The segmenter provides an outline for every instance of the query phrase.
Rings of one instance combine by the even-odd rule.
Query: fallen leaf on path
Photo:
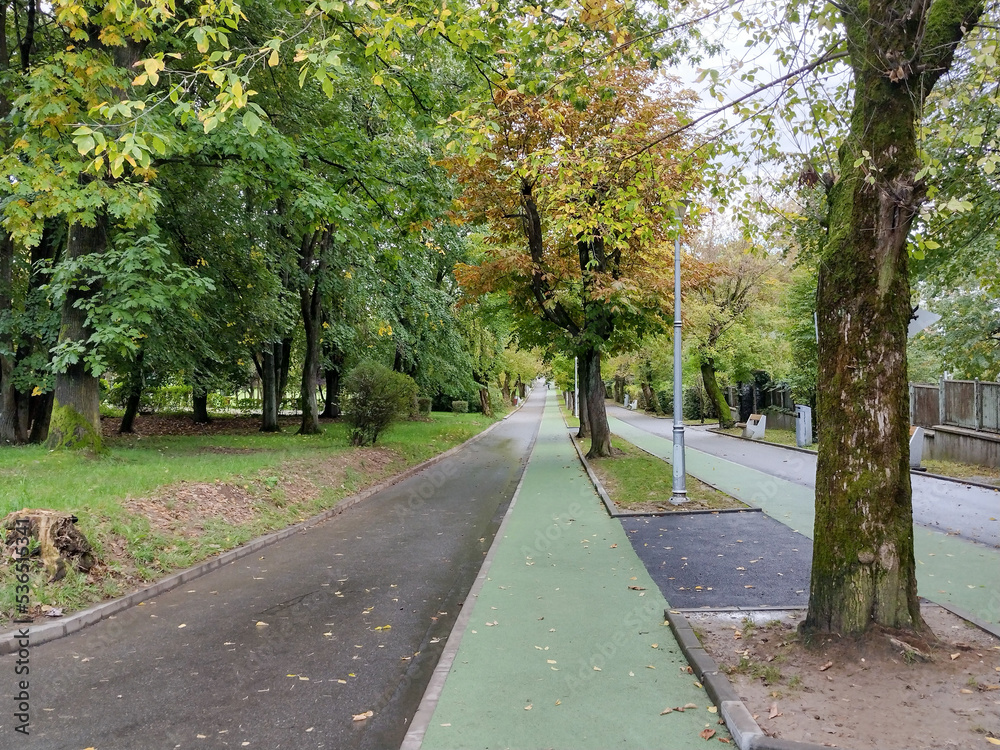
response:
[[[991,744],[996,745],[1000,745],[1000,739],[993,738],[991,737],[987,737],[986,740]]]
[[[264,628],[268,627],[268,623],[263,621],[260,621],[256,622],[256,627],[259,628]]]
[[[631,585],[627,588],[631,590],[644,591],[646,587],[643,587],[635,585]]]
[[[532,705],[531,704],[524,706],[524,710],[530,710],[532,709]]]
[[[371,710],[365,712],[353,715],[353,721],[363,721],[373,716],[374,712]]]
[[[694,709],[698,708],[697,704],[693,703],[687,703],[681,708],[686,709]]]
[[[829,661],[819,667],[819,671],[823,672],[827,670],[833,666],[833,661]]]
[[[707,710],[712,713],[717,713],[718,709],[717,706],[710,706],[706,708],[708,709]]]
[[[951,660],[953,660],[957,659],[960,655],[959,651],[950,655]]]
[[[777,717],[783,715],[779,712],[777,703],[772,703],[770,709],[768,718],[773,719]]]
[[[673,709],[668,707],[663,710],[660,714],[661,716],[667,714],[672,713]]]
[[[593,671],[602,671],[600,667],[596,666],[593,666]]]
[[[717,733],[712,729],[707,728],[701,731],[699,736],[700,736],[706,741],[711,739]]]

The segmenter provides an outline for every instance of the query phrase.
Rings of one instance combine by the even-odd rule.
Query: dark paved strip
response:
[[[620,519],[635,550],[672,608],[708,608],[801,607],[807,604],[812,541],[762,513],[744,512],[723,514],[679,514],[668,516]]]
[[[433,467],[375,495],[341,515],[74,635],[31,649],[31,736],[25,748],[125,750],[199,748],[371,748],[381,750],[398,746],[522,472],[539,421],[544,394],[538,395],[484,438]],[[0,718],[0,736],[13,737],[9,716]],[[13,675],[12,656],[0,658],[0,670]],[[352,722],[352,714],[375,711],[368,721]]]

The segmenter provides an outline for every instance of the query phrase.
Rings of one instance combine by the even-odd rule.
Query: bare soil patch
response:
[[[920,750],[926,748],[986,748],[1000,744],[1000,640],[936,605],[924,602],[921,612],[939,642],[910,642],[931,659],[905,654],[884,632],[860,642],[828,637],[807,647],[796,630],[802,614],[756,612],[752,620],[741,614],[697,613],[688,618],[707,649],[729,678],[763,731],[773,737],[857,750]]]
[[[243,435],[260,433],[260,416],[237,416],[215,417],[208,423],[195,423],[190,415],[140,415],[136,419],[134,425],[134,433],[123,435],[118,434],[122,419],[117,417],[101,417],[102,434],[106,438],[117,438],[124,439],[157,436],[236,434]],[[302,420],[298,417],[286,417],[279,417],[279,425],[285,429],[298,425]]]

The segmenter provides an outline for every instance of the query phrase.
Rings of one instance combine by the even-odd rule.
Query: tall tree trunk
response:
[[[275,384],[277,408],[279,414],[286,394],[290,372],[292,346],[293,340],[291,336],[289,336],[274,344],[274,366],[276,369],[276,379]]]
[[[605,405],[605,388],[601,373],[601,351],[592,351],[587,358],[588,371],[586,399],[580,399],[587,402],[590,421],[591,441],[591,446],[587,458],[609,457],[613,455],[610,428],[608,423]]]
[[[510,374],[505,372],[498,378],[504,401],[510,403],[512,399],[512,395],[510,385]]]
[[[327,418],[336,418],[340,416],[340,408],[341,370],[339,365],[332,365],[325,370],[326,391],[325,396],[324,410],[320,417]]]
[[[13,378],[14,371],[18,360],[14,331],[10,328],[0,331],[0,348],[11,355],[0,353],[0,415],[0,443],[20,444],[26,442],[28,438],[26,427],[27,420],[22,408],[26,401],[23,394],[16,388]],[[6,319],[5,326],[10,326],[12,322],[13,305],[12,270],[14,259],[14,244],[12,238],[4,231],[0,236],[0,315],[4,315]]]
[[[130,434],[134,432],[134,422],[139,410],[144,384],[144,371],[143,364],[144,352],[140,350],[133,364],[132,370],[128,375],[128,394],[124,414],[119,429],[119,434]]]
[[[208,398],[208,390],[202,386],[195,385],[192,390],[193,412],[193,422],[200,424],[207,424],[212,421],[209,415],[207,406]]]
[[[718,383],[713,358],[703,358],[700,367],[705,390],[719,416],[719,428],[728,428],[734,425],[730,410],[724,394]]]
[[[983,7],[977,0],[944,0],[913,4],[909,0],[847,1],[842,14],[855,80],[855,96],[848,137],[840,153],[840,178],[829,191],[829,240],[822,253],[817,298],[819,338],[817,414],[821,425],[816,483],[816,513],[809,608],[804,628],[855,635],[874,625],[917,630],[925,627],[920,615],[915,574],[908,446],[907,325],[911,310],[906,237],[923,196],[916,174],[919,168],[915,128],[919,104],[926,99],[938,77],[950,68],[955,46],[978,19]]]
[[[53,393],[49,392],[35,396],[30,396],[31,428],[29,436],[29,444],[41,444],[47,440],[51,419],[53,403]]]
[[[319,379],[322,326],[322,307],[319,277],[310,284],[303,284],[300,293],[300,305],[305,335],[305,352],[300,393],[302,412],[299,434],[318,434],[322,432],[319,421],[319,413],[317,397],[317,384]]]
[[[478,390],[481,410],[485,416],[492,416],[493,414],[490,402],[489,391],[488,387],[484,387],[480,386]]]
[[[623,377],[616,375],[614,381],[614,401],[618,403],[624,403],[624,395],[625,381]]]
[[[277,432],[281,430],[278,422],[278,374],[276,370],[275,352],[276,346],[272,344],[265,344],[262,351],[260,370],[262,385],[262,421],[260,431],[265,432]]]
[[[99,413],[100,395],[98,378],[87,370],[84,357],[55,375],[54,396],[47,443],[50,449],[84,449],[100,452],[103,447]],[[94,284],[84,290],[75,285],[68,291],[62,307],[59,344],[73,344],[86,346],[92,332],[87,323],[87,313],[80,304],[95,293]],[[99,210],[94,227],[86,227],[78,223],[70,227],[66,255],[68,261],[78,260],[87,255],[102,253],[107,247],[107,215]]]
[[[589,403],[587,398],[589,366],[586,358],[592,354],[589,350],[577,357],[577,368],[578,395],[574,393],[579,419],[577,438],[583,439],[590,437]]]

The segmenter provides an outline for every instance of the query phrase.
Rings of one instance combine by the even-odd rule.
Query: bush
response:
[[[351,427],[350,438],[353,445],[375,444],[378,436],[395,420],[410,415],[417,392],[416,383],[409,377],[374,362],[364,361],[354,368],[344,380],[342,393],[344,398],[346,420]]]
[[[431,411],[432,399],[428,397],[418,397],[417,401],[418,407],[418,413],[424,415],[430,415]]]
[[[469,410],[469,405],[468,401],[452,401],[452,411],[455,413],[467,413]]]
[[[716,411],[712,402],[704,388],[700,386],[690,386],[684,390],[683,401],[684,417],[687,419],[708,419],[717,418]]]

